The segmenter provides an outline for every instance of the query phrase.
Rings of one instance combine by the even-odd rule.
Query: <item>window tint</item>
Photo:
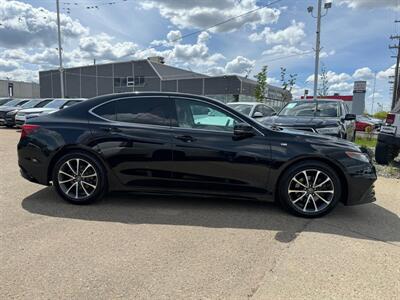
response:
[[[141,98],[129,98],[117,101],[116,106],[116,117],[117,121],[123,122],[145,124],[159,125],[168,126],[170,125],[171,107],[171,103],[169,98],[163,97],[159,98],[155,97],[149,97]]]
[[[222,131],[233,132],[233,128],[235,124],[240,122],[239,120],[222,110],[217,107],[203,102],[192,100],[180,99],[176,99],[175,102],[176,105],[177,121],[179,127],[188,128],[202,129]]]
[[[261,112],[262,112],[264,116],[271,116],[275,111],[271,108],[267,106],[263,105],[261,107]]]
[[[43,107],[52,101],[53,100],[45,100],[43,101],[42,101],[38,104],[34,107],[37,108]]]
[[[101,117],[112,121],[116,121],[116,101],[112,101],[102,105],[93,110],[94,111],[92,112]]]

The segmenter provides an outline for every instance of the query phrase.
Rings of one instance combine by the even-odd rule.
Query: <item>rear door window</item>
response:
[[[157,125],[166,126],[170,126],[171,115],[172,109],[172,104],[171,100],[167,97],[158,97],[138,97],[128,98],[116,101],[116,120],[120,122],[143,124]]]

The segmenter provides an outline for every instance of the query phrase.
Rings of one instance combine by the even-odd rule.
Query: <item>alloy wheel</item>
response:
[[[97,187],[98,183],[98,175],[94,166],[87,161],[83,159],[79,158],[73,158],[75,159],[70,159],[63,163],[59,169],[58,174],[58,183],[63,193],[69,197],[73,198],[77,200],[86,198],[92,195],[95,191]]]
[[[335,194],[335,191],[333,182],[329,175],[320,170],[312,169],[306,169],[294,175],[290,181],[288,189],[289,200],[291,201],[292,205],[302,212],[313,213],[317,213],[327,208],[334,198]]]

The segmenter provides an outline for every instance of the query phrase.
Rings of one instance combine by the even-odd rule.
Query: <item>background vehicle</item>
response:
[[[381,123],[377,121],[379,119],[374,119],[367,116],[357,116],[356,119],[356,131],[366,132],[370,128],[371,132],[372,131],[380,129],[381,125]]]
[[[378,136],[378,141],[375,150],[375,158],[378,164],[388,164],[394,160],[399,154],[400,150],[400,100],[390,114],[388,114],[385,123],[381,128],[380,132]]]
[[[326,214],[340,201],[350,205],[374,201],[372,185],[376,178],[375,170],[368,157],[355,144],[335,138],[298,131],[265,126],[219,102],[205,97],[186,94],[153,92],[155,93],[129,93],[97,97],[54,113],[31,119],[22,128],[18,149],[19,165],[23,176],[29,180],[41,184],[52,182],[56,190],[65,200],[77,204],[89,203],[99,199],[109,190],[113,190],[168,194],[183,194],[195,196],[216,196],[277,201],[294,214],[306,217],[317,217]],[[218,116],[217,120],[207,116]]]
[[[63,109],[81,102],[87,99],[79,98],[75,98],[73,99],[54,99],[48,103],[44,107],[36,108],[26,109],[18,111],[15,117],[15,123],[18,128],[23,125],[27,119],[36,117],[40,115],[53,113],[59,110]]]
[[[250,117],[255,118],[259,118],[276,115],[276,111],[272,108],[267,105],[261,103],[255,102],[234,102],[230,103],[227,103],[228,106]]]
[[[34,108],[38,108],[42,107],[46,105],[53,100],[51,99],[33,99],[14,109],[13,110],[6,113],[5,121],[5,125],[8,127],[13,127],[15,124],[15,117],[16,115],[20,110]]]
[[[355,123],[356,116],[349,113],[347,106],[341,100],[324,100],[320,99],[317,101],[306,100],[298,101],[294,101],[290,102],[275,116],[260,119],[260,122],[266,125],[272,124],[276,126],[290,128],[332,136],[353,141],[355,140],[355,132],[356,128]]]
[[[6,125],[6,114],[9,112],[19,108],[21,106],[29,101],[28,99],[15,99],[8,102],[4,105],[0,107],[0,125]]]
[[[14,100],[11,98],[0,98],[0,106],[2,106],[6,104],[6,103],[12,101],[10,100]]]

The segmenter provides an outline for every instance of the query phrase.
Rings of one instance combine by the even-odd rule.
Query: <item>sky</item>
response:
[[[167,64],[210,75],[232,74],[247,75],[252,78],[264,65],[268,65],[268,83],[280,86],[280,67],[286,68],[288,74],[298,74],[293,94],[300,97],[306,88],[312,93],[314,66],[316,19],[306,11],[308,6],[316,6],[317,0],[112,0],[60,0],[62,43],[64,66],[69,67],[96,63],[142,59],[155,55],[164,56]],[[358,80],[367,80],[366,109],[371,112],[373,99],[375,111],[381,108],[388,109],[391,103],[390,76],[394,74],[395,51],[387,46],[394,43],[389,37],[400,34],[400,23],[393,22],[400,19],[400,0],[333,0],[331,8],[322,19],[321,42],[321,63],[327,71],[329,94],[338,93],[344,95],[352,93],[353,81]],[[34,0],[28,1],[0,0],[0,79],[38,81],[38,70],[54,69],[58,67],[56,8],[55,0]]]

